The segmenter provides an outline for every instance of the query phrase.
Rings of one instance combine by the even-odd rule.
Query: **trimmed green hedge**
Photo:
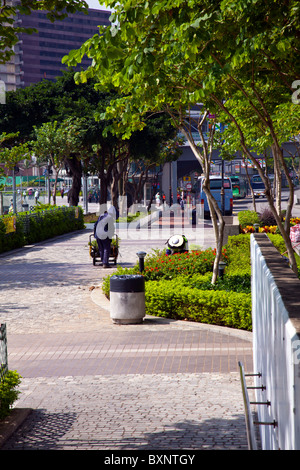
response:
[[[179,286],[172,282],[173,281],[148,281],[145,288],[146,308],[146,313],[151,315],[183,320],[185,319],[198,322],[224,326],[248,330],[252,330],[251,307],[251,294],[239,293],[231,291],[217,290],[202,290],[195,288],[184,286]]]
[[[243,210],[245,211],[240,211],[238,214],[238,220],[241,227],[242,228],[244,228],[249,225],[253,225],[256,223],[260,224],[260,222],[261,222],[258,214],[254,211],[248,210]]]
[[[223,279],[218,279],[217,284],[211,285],[213,263],[216,251],[212,249],[204,250],[198,250],[184,254],[168,256],[163,252],[156,252],[152,255],[148,255],[145,260],[145,270],[143,274],[145,278],[146,314],[176,319],[181,319],[248,330],[252,329],[251,318],[251,279],[250,256],[250,236],[240,235],[235,237],[229,237],[229,241],[223,250],[222,256],[227,262],[226,274]],[[134,268],[125,268],[119,267],[114,274],[139,274],[138,262]],[[109,286],[111,274],[103,280],[102,290],[109,299]]]
[[[16,214],[16,232],[6,233],[6,228],[4,222],[5,218],[12,217],[8,215],[0,218],[0,253],[21,247],[27,244],[36,243],[66,233],[84,228],[83,211],[81,207],[55,207],[50,209],[29,213],[27,212]],[[75,216],[78,212],[78,217]]]
[[[176,319],[185,319],[193,321],[252,331],[251,304],[251,269],[250,234],[241,234],[236,236],[228,236],[228,244],[224,247],[222,255],[227,264],[223,279],[219,278],[215,284],[211,285],[212,268],[215,250],[200,250],[179,255],[167,256],[162,252],[157,252],[145,258],[145,270],[143,274],[145,278],[146,314]],[[285,245],[280,234],[266,234],[281,254],[285,251]],[[125,268],[119,267],[114,274],[139,274],[138,264],[132,268]],[[102,290],[109,299],[109,289],[110,275],[103,279]]]

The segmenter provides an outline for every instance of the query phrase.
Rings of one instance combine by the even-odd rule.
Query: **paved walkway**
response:
[[[146,317],[144,324],[123,326],[112,324],[109,314],[109,303],[104,297],[100,288],[101,281],[108,271],[92,264],[87,244],[90,231],[85,230],[16,251],[0,257],[1,275],[0,285],[1,303],[0,323],[7,323],[8,337],[9,369],[18,371],[23,377],[20,389],[21,393],[16,408],[33,408],[25,422],[4,445],[3,449],[80,450],[182,450],[247,449],[247,442],[243,403],[237,363],[242,360],[246,371],[252,371],[252,352],[251,333],[189,322]],[[137,261],[136,251],[147,250],[164,246],[161,238],[127,240],[121,236],[120,263],[127,266]]]

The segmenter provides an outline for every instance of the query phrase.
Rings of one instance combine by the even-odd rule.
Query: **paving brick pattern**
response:
[[[90,231],[86,230],[10,253],[0,258],[1,279],[0,284],[1,306],[0,321],[7,324],[8,336],[9,368],[18,371],[23,377],[20,388],[21,394],[16,406],[34,409],[26,421],[4,445],[4,449],[83,450],[113,450],[248,449],[242,396],[237,364],[242,361],[246,370],[252,371],[252,352],[251,333],[187,322],[147,317],[142,325],[113,325],[109,315],[109,304],[102,294],[99,286],[107,270],[92,264],[87,244]],[[145,248],[145,240],[126,240],[121,237],[120,264],[129,265],[137,261],[136,252]],[[147,241],[147,250],[161,246],[161,240]]]

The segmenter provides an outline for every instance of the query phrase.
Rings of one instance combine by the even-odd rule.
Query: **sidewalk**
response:
[[[242,393],[238,370],[238,360],[243,363],[246,371],[252,372],[252,333],[207,325],[150,317],[146,317],[143,324],[122,326],[111,323],[109,312],[109,303],[102,293],[100,284],[109,271],[92,265],[87,244],[90,231],[86,230],[64,236],[0,257],[1,275],[1,308],[0,321],[7,324],[8,336],[9,369],[18,371],[23,378],[20,388],[21,394],[16,405],[17,409],[33,409],[22,425],[3,445],[3,450],[140,450],[210,450],[247,449],[247,441]],[[145,240],[127,240],[121,237],[120,264],[126,266],[137,262],[136,252],[145,248]],[[146,251],[163,246],[161,239],[147,241]]]

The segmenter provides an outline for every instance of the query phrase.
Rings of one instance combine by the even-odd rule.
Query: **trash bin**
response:
[[[143,275],[113,275],[110,279],[110,317],[114,323],[121,324],[135,324],[142,323],[145,313],[145,281]]]
[[[24,203],[23,205],[22,203],[22,211],[28,211],[29,209],[29,204]]]

